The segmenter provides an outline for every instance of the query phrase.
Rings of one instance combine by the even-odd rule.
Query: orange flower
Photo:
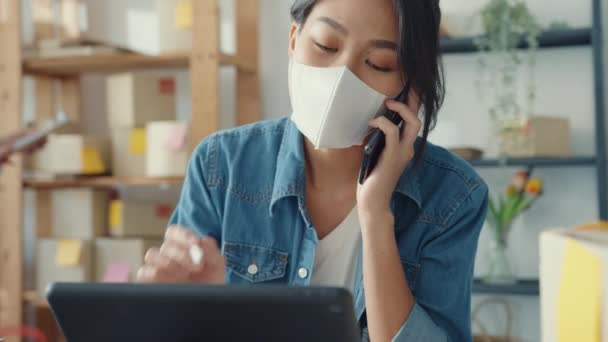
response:
[[[529,179],[529,176],[527,171],[519,171],[515,173],[513,177],[512,184],[516,187],[517,191],[519,191],[523,190],[525,186]]]
[[[529,181],[526,185],[525,190],[526,192],[532,195],[539,195],[542,191],[542,183],[541,179],[537,178],[534,178]]]
[[[516,195],[519,191],[515,185],[511,184],[506,188],[505,192],[508,198],[510,198]]]

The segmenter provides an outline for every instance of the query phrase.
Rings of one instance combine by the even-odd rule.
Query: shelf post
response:
[[[248,0],[244,1],[239,1],[236,8],[237,42],[237,57],[254,66],[254,71],[249,71],[238,68],[236,80],[237,84],[237,125],[242,125],[255,122],[261,120],[261,109],[259,87],[260,89],[258,67],[258,21],[259,9],[258,0]]]
[[[604,66],[604,59],[606,54],[604,41],[603,28],[603,20],[608,18],[607,8],[602,8],[601,0],[593,0],[592,14],[593,18],[592,33],[593,59],[594,76],[595,104],[596,149],[597,159],[597,178],[599,214],[599,218],[603,220],[608,220],[608,173],[606,141],[607,122],[605,118],[606,112],[606,105],[605,100],[607,95],[604,81],[607,75]]]
[[[21,294],[23,290],[22,217],[22,162],[20,157],[13,159],[13,164],[2,168],[0,175],[0,326],[13,326],[22,324],[22,305]],[[2,45],[0,52],[0,119],[2,123],[0,127],[0,136],[13,132],[19,129],[21,125],[21,64],[20,9],[21,1],[17,0],[2,0],[0,11],[0,41]]]

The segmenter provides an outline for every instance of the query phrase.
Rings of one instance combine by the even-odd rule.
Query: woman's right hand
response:
[[[167,231],[164,242],[160,248],[152,248],[146,252],[144,264],[137,273],[137,281],[141,283],[203,284],[225,284],[225,259],[221,252],[215,239],[211,237],[200,237],[190,230],[179,226],[170,226]]]

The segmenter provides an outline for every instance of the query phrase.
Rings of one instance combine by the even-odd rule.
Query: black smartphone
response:
[[[385,146],[385,135],[380,129],[376,128],[370,134],[369,139],[364,148],[364,153],[359,176],[359,183],[363,184],[375,167]],[[400,128],[401,133],[403,129],[403,119],[399,113],[392,111],[385,107],[383,115]],[[409,83],[395,99],[395,100],[403,103],[407,103],[407,99],[409,92]]]

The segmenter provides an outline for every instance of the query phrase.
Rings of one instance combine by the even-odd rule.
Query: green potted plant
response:
[[[540,178],[530,178],[529,172],[525,171],[520,171],[515,173],[512,181],[505,191],[494,198],[490,198],[486,222],[486,227],[491,230],[492,244],[491,255],[489,259],[489,266],[484,278],[485,281],[491,283],[511,283],[515,282],[515,278],[512,272],[506,253],[508,245],[508,236],[511,230],[513,221],[521,214],[532,206],[542,194],[543,188],[543,184]]]
[[[521,0],[490,0],[481,10],[480,14],[482,27],[484,34],[478,37],[474,41],[480,53],[479,63],[480,69],[480,77],[477,85],[483,98],[486,91],[492,91],[492,96],[489,100],[489,113],[498,131],[498,137],[505,130],[519,129],[519,123],[532,114],[535,97],[535,77],[534,72],[536,60],[535,52],[538,46],[538,38],[541,32],[541,27],[535,16],[531,14],[525,2]],[[527,108],[523,108],[517,99],[519,69],[523,66],[527,66]],[[518,49],[523,37],[528,47],[524,52]]]

